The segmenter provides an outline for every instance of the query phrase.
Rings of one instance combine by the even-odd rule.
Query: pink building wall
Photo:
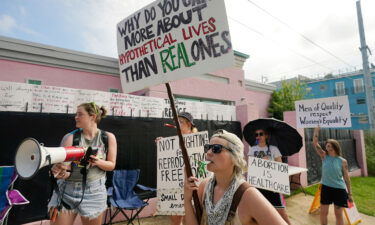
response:
[[[119,76],[105,74],[101,74],[55,67],[19,62],[8,60],[0,59],[0,80],[14,82],[25,83],[27,79],[41,80],[43,85],[66,87],[80,89],[87,89],[103,91],[109,91],[109,88],[115,88],[121,90],[121,85]]]
[[[294,166],[300,167],[307,168],[305,141],[304,143],[305,138],[304,133],[304,129],[297,129],[298,133],[302,136],[303,144],[303,145],[299,152],[289,157],[288,158],[288,164]],[[296,124],[296,112],[294,111],[292,112],[284,112],[284,121],[288,124],[295,128],[297,127]],[[302,186],[306,186],[308,185],[307,176],[307,172],[302,172],[300,178],[300,182]]]

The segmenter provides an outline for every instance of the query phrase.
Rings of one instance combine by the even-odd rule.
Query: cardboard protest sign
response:
[[[171,81],[205,73],[232,66],[234,58],[227,20],[224,0],[207,1],[207,0],[196,1],[174,0],[158,0],[141,9],[118,23],[117,28],[117,41],[120,73],[122,88],[125,93],[129,93],[155,85]]]
[[[288,169],[288,164],[283,163],[249,156],[248,161],[248,172],[247,179],[248,183],[255,187],[275,192],[286,194],[290,195],[290,187]]]
[[[347,220],[349,225],[355,225],[362,222],[361,216],[360,215],[354,202],[348,207],[350,208],[344,208],[344,214]]]
[[[163,138],[157,142],[157,198],[158,196],[157,211],[157,215],[184,215],[183,186],[184,188],[184,163],[179,143],[178,135],[173,137]],[[192,134],[184,135],[184,139],[192,169],[193,176],[194,176],[201,180],[208,176],[208,172],[200,166],[199,161],[205,161],[205,156],[203,146],[209,142],[208,133],[209,132],[205,131]]]
[[[339,97],[320,98],[316,99],[296,101],[295,105],[297,124],[297,128],[311,128],[319,126],[322,127],[327,127],[331,128],[336,127],[352,127],[348,97],[346,96],[337,96]]]

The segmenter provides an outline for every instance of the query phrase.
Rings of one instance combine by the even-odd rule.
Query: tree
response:
[[[270,116],[283,121],[283,111],[295,111],[295,102],[304,98],[308,93],[307,89],[305,84],[298,80],[293,80],[291,81],[282,81],[282,85],[281,88],[273,92],[271,97],[270,104],[268,108],[268,112],[270,113]]]

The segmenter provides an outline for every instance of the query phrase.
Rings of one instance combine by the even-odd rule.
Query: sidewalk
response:
[[[313,196],[307,195],[302,194],[304,193],[300,193],[296,195],[286,199],[287,205],[287,211],[292,223],[298,225],[313,225],[320,224],[319,214],[319,210],[313,214],[309,214],[308,211],[313,200]],[[375,217],[365,215],[360,213],[363,222],[358,225],[375,225]],[[335,218],[333,205],[331,205],[329,209],[328,224],[335,224]],[[345,224],[347,224],[345,217],[344,219]]]
[[[309,214],[308,211],[313,200],[313,196],[307,195],[306,196],[302,193],[296,195],[286,199],[287,205],[287,211],[291,221],[295,225],[315,225],[320,224],[319,215],[319,210],[313,214]],[[157,216],[155,217],[151,217],[140,219],[141,225],[156,225],[154,224],[163,225],[169,225],[169,216]],[[361,213],[362,222],[358,225],[375,225],[375,217],[368,216]],[[328,224],[335,224],[335,218],[333,210],[333,204],[330,208],[328,220]],[[121,223],[122,225],[127,223]],[[346,221],[345,219],[345,224],[347,224]]]

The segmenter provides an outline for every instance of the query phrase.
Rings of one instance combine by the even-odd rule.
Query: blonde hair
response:
[[[234,164],[234,176],[237,178],[243,178],[243,173],[246,172],[247,168],[247,164],[244,158],[244,146],[241,140],[234,134],[226,131],[222,129],[215,131],[211,139],[215,137],[217,137],[225,140],[229,143],[227,147],[231,150],[232,150],[230,156],[231,154],[232,161]]]
[[[95,120],[97,124],[101,121],[101,119],[106,117],[107,113],[107,110],[102,106],[100,107],[95,104],[95,102],[91,102],[87,103],[83,103],[78,106],[79,107],[83,107],[88,114],[91,115],[96,115],[96,120]]]

